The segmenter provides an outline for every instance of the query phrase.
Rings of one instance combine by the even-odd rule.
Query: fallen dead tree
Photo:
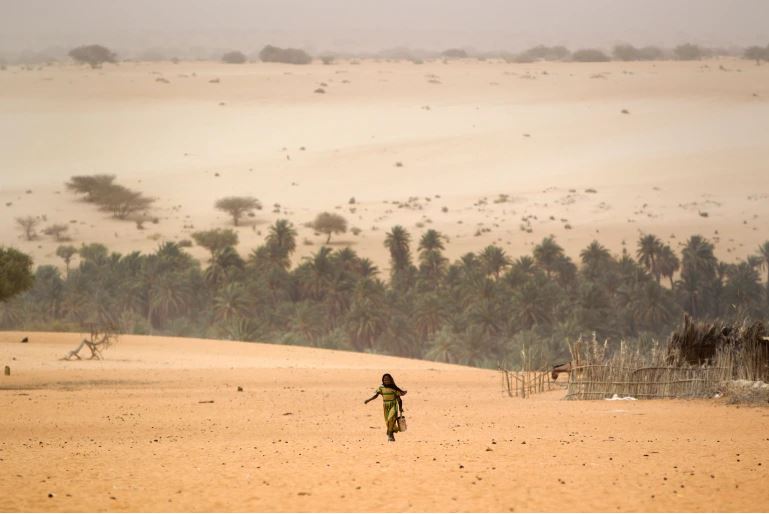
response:
[[[82,360],[80,353],[85,347],[91,352],[90,356],[86,359],[93,360],[103,360],[102,352],[116,342],[118,338],[116,334],[109,330],[103,331],[95,328],[91,328],[89,337],[82,340],[78,347],[68,352],[61,360],[74,360],[72,359]]]

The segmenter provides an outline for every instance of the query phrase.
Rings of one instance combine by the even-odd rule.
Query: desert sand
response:
[[[189,239],[192,231],[231,226],[228,216],[214,209],[215,199],[231,195],[253,195],[265,205],[239,229],[241,254],[246,255],[265,239],[267,225],[285,216],[299,227],[298,258],[316,251],[325,239],[303,225],[324,209],[339,212],[361,233],[335,237],[331,244],[348,245],[386,270],[389,258],[382,245],[386,231],[402,223],[416,238],[429,227],[449,236],[446,253],[451,259],[494,243],[516,258],[551,233],[573,258],[594,238],[618,254],[624,247],[633,254],[639,233],[654,233],[675,248],[694,232],[714,240],[718,257],[730,261],[753,253],[766,236],[769,208],[767,182],[769,155],[769,68],[733,58],[695,62],[509,64],[493,60],[414,63],[365,60],[301,66],[255,63],[232,65],[211,62],[151,63],[125,62],[98,70],[63,64],[30,69],[10,67],[0,74],[0,241],[32,254],[37,264],[63,264],[54,255],[58,243],[48,236],[32,242],[22,240],[13,218],[44,215],[45,223],[68,223],[74,244],[100,242],[119,252],[153,251],[161,241]],[[63,185],[73,174],[115,173],[118,182],[158,199],[152,213],[160,219],[139,231],[134,223],[113,220],[68,193]],[[192,248],[194,256],[206,258],[206,250]]]
[[[76,334],[2,332],[0,336],[0,363],[11,366],[11,376],[0,376],[0,511],[713,511],[766,511],[769,507],[769,432],[769,410],[728,405],[717,400],[563,402],[560,389],[523,400],[504,395],[500,376],[493,371],[376,355],[249,343],[124,335],[105,355],[105,361],[58,361],[83,335]],[[408,394],[403,400],[410,427],[394,444],[386,441],[380,403],[364,405],[384,371],[390,371]],[[24,334],[31,338],[27,345],[18,342]]]

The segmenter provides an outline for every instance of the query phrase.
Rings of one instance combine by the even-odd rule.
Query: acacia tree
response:
[[[79,63],[89,64],[93,68],[99,68],[104,63],[115,63],[117,58],[115,53],[101,45],[93,44],[91,45],[85,45],[77,47],[71,50],[68,55],[74,60]]]
[[[114,185],[115,175],[110,175],[101,174],[97,175],[92,175],[72,176],[69,182],[66,183],[67,189],[77,194],[85,195],[85,201],[90,202],[97,202],[101,194],[109,190]]]
[[[4,302],[14,296],[32,287],[34,279],[32,272],[32,259],[27,255],[12,248],[4,248],[0,247],[0,302]]]
[[[238,226],[240,220],[244,214],[250,213],[254,210],[261,210],[262,206],[258,199],[249,196],[247,197],[226,197],[218,200],[215,204],[216,208],[229,214],[233,219],[234,226]]]
[[[154,200],[145,196],[140,192],[131,190],[123,186],[117,185],[113,185],[105,191],[101,193],[98,201],[101,210],[112,213],[113,217],[123,220],[129,216],[138,212],[144,211],[150,207]]]
[[[40,219],[32,216],[22,217],[16,218],[16,222],[23,231],[25,237],[27,241],[31,241],[37,238],[36,227],[40,224]]]
[[[326,212],[318,214],[312,224],[312,228],[318,232],[327,234],[326,245],[330,242],[332,234],[339,233],[345,233],[347,230],[347,222],[345,218],[338,214]]]

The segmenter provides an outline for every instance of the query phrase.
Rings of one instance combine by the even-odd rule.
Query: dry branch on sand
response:
[[[118,336],[110,331],[101,331],[95,328],[91,328],[90,338],[84,338],[81,342],[78,347],[67,353],[61,360],[73,360],[71,359],[83,360],[79,353],[86,346],[92,354],[87,359],[103,360],[102,351],[108,348],[117,341]]]

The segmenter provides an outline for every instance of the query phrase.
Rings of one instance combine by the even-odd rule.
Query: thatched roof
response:
[[[700,364],[711,363],[715,358],[718,350],[727,347],[738,349],[748,346],[763,347],[769,347],[769,331],[762,321],[751,322],[746,321],[739,325],[731,324],[722,321],[710,322],[695,322],[686,314],[682,329],[673,333],[668,343],[668,355],[671,360],[681,359],[690,364]]]

